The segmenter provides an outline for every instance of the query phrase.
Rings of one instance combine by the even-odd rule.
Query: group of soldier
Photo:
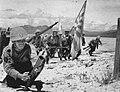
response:
[[[45,48],[47,50],[48,58],[52,58],[56,57],[55,54],[58,53],[58,57],[59,57],[61,61],[63,57],[65,60],[70,59],[70,54],[72,39],[73,39],[71,35],[70,36],[69,31],[65,31],[65,34],[63,34],[57,31],[53,31],[53,33],[49,35],[45,34],[47,35],[39,35],[40,30],[36,30],[35,35],[36,35],[31,42],[37,49],[38,54],[39,52],[40,51]]]
[[[41,51],[44,47],[47,51],[48,55],[49,58],[53,58],[57,57],[55,56],[56,52],[58,55],[58,59],[59,57],[61,61],[62,59],[66,60],[69,60],[71,56],[70,51],[71,53],[71,46],[73,38],[73,37],[70,33],[70,31],[65,31],[63,35],[61,32],[57,31],[52,31],[54,32],[50,35],[46,35],[42,36],[43,35],[36,36],[39,34],[40,30],[36,30],[35,35],[36,35],[32,42],[32,45],[33,43],[36,48],[37,48],[38,52]],[[100,36],[97,36],[96,39],[89,40],[91,41],[89,42],[87,47],[84,48],[88,50],[85,51],[90,50],[88,51],[90,56],[93,56],[93,53],[97,47],[98,50],[98,46],[101,45],[102,45],[102,43],[100,39]],[[82,46],[85,46],[86,42],[85,41],[85,35],[83,32],[82,41]],[[81,50],[78,54],[78,57],[81,53]],[[76,59],[78,58],[77,56]]]
[[[71,56],[70,52],[71,50],[71,46],[73,38],[73,35],[70,34],[70,31],[65,31],[64,34],[58,31],[53,31],[52,34],[45,34],[39,35],[39,34],[41,31],[37,29],[35,32],[35,36],[34,37],[31,41],[30,43],[31,43],[36,47],[37,51],[37,53],[38,53],[44,49],[46,49],[48,56],[48,61],[49,59],[49,58],[53,58],[57,57],[55,56],[56,52],[58,54],[58,58],[60,58],[60,60],[69,60]],[[90,56],[92,56],[94,51],[95,51],[96,47],[98,50],[98,45],[102,45],[102,42],[100,40],[100,36],[97,36],[96,39],[93,39],[89,42],[87,47],[83,49],[88,49],[85,51],[90,50],[88,51]],[[0,56],[2,55],[2,51],[4,47],[8,45],[10,40],[9,33],[10,35],[10,28],[8,28],[7,31],[1,31],[1,35],[0,37],[1,43],[0,48],[1,46]],[[83,34],[82,41],[82,46],[85,46],[85,37],[84,39],[85,34]]]

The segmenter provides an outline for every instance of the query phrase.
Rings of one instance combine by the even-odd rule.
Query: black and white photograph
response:
[[[0,92],[120,92],[120,0],[0,0]]]

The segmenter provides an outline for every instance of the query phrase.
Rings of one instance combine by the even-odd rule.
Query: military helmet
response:
[[[10,39],[11,41],[15,41],[19,40],[26,39],[28,34],[27,33],[25,29],[21,27],[14,27],[16,28],[12,28],[10,32]]]
[[[100,39],[100,35],[99,34],[96,38],[96,39]]]
[[[69,33],[69,31],[65,31],[65,35],[68,35]]]
[[[54,30],[52,34],[59,34],[57,33],[59,32]]]
[[[65,33],[69,33],[69,31],[65,31]]]
[[[59,32],[54,30],[53,33],[57,33]]]
[[[35,33],[39,33],[40,31],[38,28],[35,32]]]
[[[83,33],[83,36],[85,36],[85,33]]]

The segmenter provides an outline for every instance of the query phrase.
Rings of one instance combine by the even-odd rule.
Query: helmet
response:
[[[66,34],[70,33],[68,32],[70,31],[65,31]]]
[[[11,41],[15,41],[19,40],[26,39],[27,35],[28,35],[25,29],[21,27],[14,27],[16,28],[12,28],[10,32],[10,39]]]
[[[59,32],[54,30],[53,33],[57,33]]]
[[[34,32],[37,33],[41,31],[38,29]]]
[[[100,35],[99,34],[96,38],[96,39],[100,39]]]

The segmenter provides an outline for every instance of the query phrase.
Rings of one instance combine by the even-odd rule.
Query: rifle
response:
[[[55,46],[51,46],[47,48],[57,48],[55,49],[67,48],[68,49],[70,47],[67,46],[63,47],[57,46],[59,47]]]
[[[83,50],[88,49],[91,47],[89,46],[85,47],[84,46]],[[107,43],[102,43],[105,44]],[[102,44],[97,44],[100,45]]]
[[[23,90],[28,90],[28,87],[30,87],[34,81],[41,72],[43,68],[45,63],[45,59],[41,56],[40,55],[37,61],[29,75],[30,77],[29,81],[28,79],[26,85]]]
[[[50,29],[58,23],[59,22],[56,22],[50,26],[46,29],[38,33],[40,34],[36,35],[38,36],[42,34]],[[28,43],[35,37],[37,36],[34,36],[32,37],[28,40],[27,41]]]
[[[84,47],[83,50],[84,50],[90,47],[91,46],[86,46],[88,47]]]

